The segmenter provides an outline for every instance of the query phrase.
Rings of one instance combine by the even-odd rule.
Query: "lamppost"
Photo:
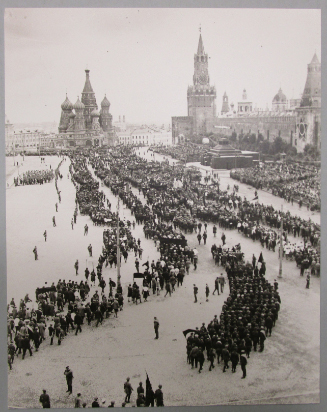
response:
[[[281,214],[281,223],[280,238],[280,242],[279,259],[280,257],[279,266],[279,271],[278,278],[282,278],[282,268],[283,250],[283,217]],[[283,213],[283,205],[281,205],[281,213]]]
[[[121,280],[120,282],[121,277],[120,272],[120,240],[119,229],[120,231],[119,224],[119,197],[118,195],[117,212],[117,287],[119,286],[120,288],[121,284]]]

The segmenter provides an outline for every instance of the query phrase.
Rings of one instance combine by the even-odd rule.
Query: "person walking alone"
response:
[[[130,380],[129,376],[126,380],[126,382],[124,384],[124,390],[126,395],[125,398],[125,403],[129,403],[130,401],[130,397],[132,393],[133,389],[131,383],[130,384]]]
[[[247,359],[245,355],[245,351],[242,350],[241,352],[240,359],[241,368],[243,373],[242,379],[246,378],[246,371]]]
[[[43,234],[45,241],[46,243],[47,239],[47,231],[45,230]]]
[[[38,256],[37,247],[35,246],[33,250],[34,256],[35,256],[35,260],[38,260]]]
[[[157,407],[163,407],[164,405],[163,398],[162,385],[159,385],[157,390],[156,390],[154,394],[154,399],[155,397]]]
[[[74,266],[76,273],[77,276],[78,274],[79,263],[78,260],[76,260]]]
[[[210,301],[209,300],[209,298],[208,300],[210,292],[209,287],[207,283],[205,289],[206,298],[206,302]]]
[[[198,292],[198,288],[194,283],[193,288],[194,298],[194,300],[195,298],[194,303],[197,303],[197,296]]]
[[[48,394],[47,394],[45,389],[43,389],[43,392],[40,396],[39,401],[42,405],[43,408],[50,408],[50,398]]]
[[[215,288],[213,292],[213,294],[214,296],[216,289],[218,293],[218,295],[220,295],[219,290],[219,277],[216,277],[215,282]]]
[[[70,369],[69,366],[67,366],[64,372],[64,376],[65,375],[68,388],[69,389],[65,392],[70,392],[68,393],[72,394],[72,388],[73,378],[73,373]]]
[[[155,316],[154,318],[154,324],[155,336],[156,334],[155,339],[157,339],[159,338],[159,322]]]

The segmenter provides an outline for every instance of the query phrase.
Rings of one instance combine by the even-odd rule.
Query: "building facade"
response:
[[[140,128],[134,128],[128,129],[124,131],[117,132],[118,143],[124,145],[143,145],[147,146],[156,145],[161,145],[168,146],[172,145],[172,132],[163,129],[159,129],[154,127],[145,126]]]

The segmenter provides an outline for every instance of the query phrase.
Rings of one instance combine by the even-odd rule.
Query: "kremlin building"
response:
[[[301,153],[306,145],[310,144],[320,149],[321,143],[321,65],[315,53],[307,69],[307,78],[301,99],[287,99],[281,88],[274,97],[272,101],[272,109],[256,109],[246,90],[244,89],[240,100],[235,107],[233,103],[229,103],[226,91],[223,96],[221,110],[216,116],[216,88],[210,84],[208,68],[208,56],[205,52],[201,33],[200,35],[197,52],[194,56],[194,66],[193,85],[187,88],[187,116],[172,117],[172,134],[173,144],[182,143],[193,136],[203,136],[217,135],[224,136],[254,134],[258,137],[259,133],[266,140],[274,141],[275,137],[280,137],[287,143],[296,148]]]

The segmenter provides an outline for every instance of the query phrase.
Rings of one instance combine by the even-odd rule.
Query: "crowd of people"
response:
[[[51,182],[53,180],[54,176],[54,172],[51,168],[51,164],[49,170],[33,170],[22,173],[24,174],[19,175],[15,178],[14,179],[14,186],[29,185],[42,184]]]
[[[142,272],[140,277],[141,241],[133,238],[132,231],[136,222],[119,220],[119,240],[121,256],[126,260],[132,252],[135,258],[136,278],[142,278],[142,291],[136,282],[127,286],[127,298],[136,304],[147,300],[150,294],[169,296],[181,285],[192,263],[196,271],[198,261],[197,250],[188,247],[183,232],[196,232],[205,243],[208,222],[213,222],[217,232],[216,224],[225,230],[235,229],[272,250],[278,246],[278,232],[283,218],[284,235],[284,253],[301,268],[301,275],[310,268],[311,274],[319,275],[320,263],[320,228],[312,223],[276,210],[271,206],[266,206],[243,199],[234,192],[217,191],[215,186],[204,188],[199,185],[199,173],[180,166],[157,162],[149,163],[139,157],[129,147],[117,147],[106,156],[91,152],[87,155],[72,155],[69,168],[71,179],[76,189],[76,212],[90,216],[93,224],[106,226],[103,233],[103,246],[96,270],[85,269],[85,281],[76,282],[62,279],[56,284],[37,290],[37,310],[29,309],[31,300],[27,294],[17,307],[13,299],[8,306],[8,364],[11,370],[16,355],[25,358],[27,350],[32,357],[46,338],[47,328],[50,345],[54,345],[54,338],[59,346],[71,330],[77,335],[85,323],[97,327],[112,314],[116,317],[124,305],[123,288],[110,279],[107,285],[102,275],[103,267],[117,265],[117,227],[118,213],[111,211],[111,205],[88,167],[93,167],[96,176],[101,179],[132,213],[137,223],[142,224],[145,237],[153,239],[161,257],[156,262],[147,260],[141,266]],[[246,364],[252,349],[263,351],[265,338],[270,336],[278,316],[280,301],[277,282],[272,286],[265,278],[265,263],[261,254],[258,260],[253,256],[252,265],[245,264],[239,245],[227,250],[220,246],[213,245],[211,252],[216,264],[223,266],[227,274],[230,293],[223,306],[220,317],[215,316],[212,322],[194,330],[187,340],[187,358],[192,367],[199,365],[202,372],[206,351],[210,371],[215,367],[214,358],[220,364],[220,357],[224,363],[223,372],[227,370],[231,359],[233,373],[240,361],[244,377],[246,377]],[[289,248],[288,235],[303,238],[303,247]],[[143,202],[130,189],[130,185],[135,186],[147,201]],[[215,284],[215,291],[223,288],[225,282],[223,275]],[[57,184],[58,177],[62,178],[58,168],[56,172],[56,189],[61,203],[61,193]],[[93,290],[97,280],[102,292]],[[143,406],[143,398],[138,396],[138,406]],[[197,286],[193,285],[196,303]],[[176,181],[182,182],[180,187],[174,186]],[[209,286],[205,292],[208,300]],[[106,285],[109,289],[109,294],[105,293]]]
[[[138,223],[144,223],[146,234],[159,237],[155,229],[156,221],[166,221],[170,227],[192,233],[197,226],[199,221],[212,222],[224,229],[236,229],[255,241],[259,241],[270,250],[279,250],[279,230],[283,219],[283,232],[284,246],[294,250],[294,255],[298,264],[309,255],[320,266],[320,227],[311,221],[292,216],[290,212],[283,212],[262,204],[238,196],[237,191],[217,191],[216,184],[206,187],[199,184],[198,174],[183,167],[166,163],[154,162],[149,163],[134,154],[129,147],[115,149],[107,159],[95,155],[89,160],[97,175],[130,207]],[[129,190],[125,190],[126,184],[130,184],[138,188],[143,194],[147,201],[145,205]],[[303,240],[302,246],[293,247],[294,242],[288,240],[289,235]],[[175,180],[182,181],[182,187],[174,187]],[[153,186],[156,179],[157,185]],[[110,170],[108,166],[110,161]]]
[[[319,168],[315,166],[305,165],[294,163],[276,163],[268,164],[264,163],[250,168],[236,169],[231,171],[230,176],[234,179],[246,184],[253,186],[257,189],[261,189],[269,191],[275,195],[285,199],[293,204],[294,201],[298,202],[300,206],[306,205],[309,211],[320,211],[321,204],[320,189],[321,172]]]
[[[183,163],[190,162],[200,162],[202,156],[207,152],[207,148],[202,148],[201,146],[189,143],[184,143],[186,144],[175,146],[159,147],[155,146],[151,148],[153,152],[161,154],[165,156],[170,156],[175,159],[182,161]]]
[[[238,363],[242,370],[242,379],[246,378],[246,366],[252,350],[263,352],[266,338],[271,336],[272,330],[276,323],[281,302],[278,290],[278,283],[276,279],[273,286],[265,278],[266,269],[265,262],[261,253],[258,259],[253,255],[252,263],[247,263],[235,256],[236,248],[226,252],[213,247],[213,258],[219,257],[218,259],[225,268],[227,274],[230,292],[228,297],[224,302],[220,316],[215,315],[206,327],[204,322],[200,328],[190,329],[183,332],[185,337],[189,334],[187,338],[187,361],[193,369],[199,367],[199,374],[203,369],[205,358],[209,363],[209,372],[215,367],[215,359],[217,359],[216,366],[221,364],[223,373],[227,371],[231,362],[231,372],[235,374]],[[222,292],[224,283],[217,277],[214,293],[220,287]]]

